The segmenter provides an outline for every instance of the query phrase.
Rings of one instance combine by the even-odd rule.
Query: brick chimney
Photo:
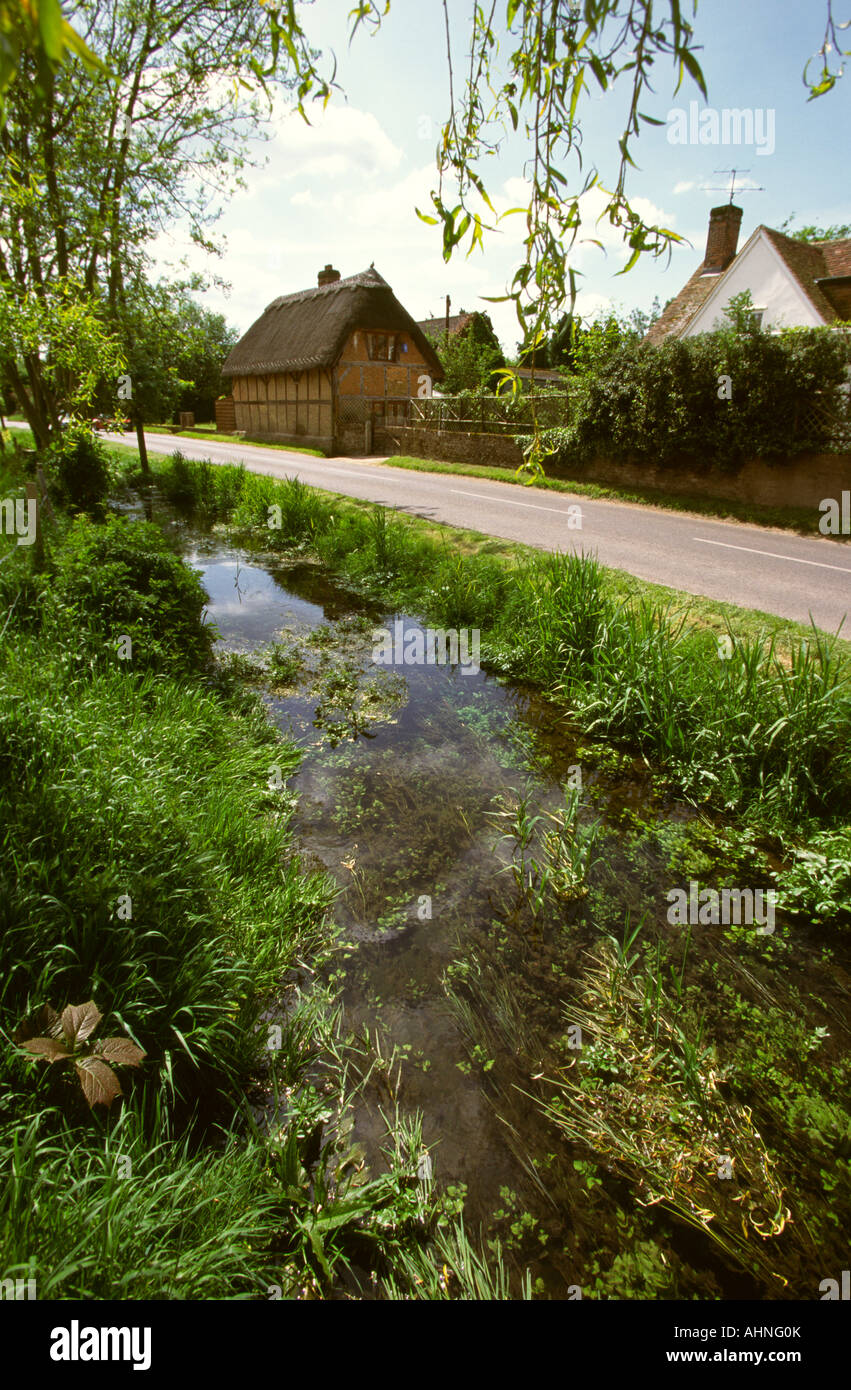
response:
[[[739,232],[743,213],[742,209],[731,204],[711,209],[704,265],[704,270],[720,272],[727,268],[736,255]]]
[[[340,280],[340,272],[333,268],[329,262],[318,274],[317,281],[319,287],[323,287],[327,285],[332,284]]]

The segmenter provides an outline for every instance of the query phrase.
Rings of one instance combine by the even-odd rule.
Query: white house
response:
[[[711,210],[705,257],[702,264],[648,332],[646,341],[658,343],[668,336],[686,338],[722,326],[724,310],[734,296],[748,289],[763,328],[810,327],[851,321],[851,239],[805,243],[760,224],[740,251],[736,251],[743,210],[731,204]]]

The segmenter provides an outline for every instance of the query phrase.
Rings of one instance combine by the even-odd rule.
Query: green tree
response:
[[[60,0],[0,0],[0,121],[4,112],[4,93],[24,67],[24,55],[30,54],[35,66],[35,80],[42,99],[46,94],[55,72],[69,54],[76,54],[93,70],[99,62],[80,36],[64,18]]]
[[[265,13],[254,0],[230,0],[221,5],[155,0],[80,0],[73,9],[74,25],[101,65],[89,70],[76,57],[44,71],[38,54],[22,50],[21,77],[7,88],[5,121],[0,128],[0,285],[6,302],[21,307],[46,296],[53,281],[78,285],[81,298],[101,318],[104,333],[117,335],[131,356],[137,353],[128,336],[139,328],[135,290],[147,273],[149,243],[177,216],[187,219],[195,242],[214,250],[208,234],[223,198],[242,181],[247,139],[263,133],[264,104],[256,88],[256,73],[272,62],[278,47]],[[54,384],[41,353],[27,361],[29,398],[39,437],[51,436],[58,411],[51,395]],[[0,341],[0,388],[16,390],[11,354]]]
[[[529,348],[524,347],[523,343],[518,344],[518,362],[520,366],[547,369],[562,367],[572,370],[574,342],[577,330],[577,322],[572,312],[562,315],[549,335],[541,333],[538,340]]]
[[[192,410],[198,420],[213,420],[216,399],[222,394],[225,382],[221,371],[222,365],[231,349],[240,337],[239,331],[227,324],[224,315],[207,310],[185,295],[179,304],[180,344],[177,365],[180,377],[188,383],[181,391],[177,409]]]
[[[103,382],[99,397],[100,408],[110,414],[118,410],[126,412],[135,426],[143,471],[147,471],[144,424],[168,420],[178,409],[195,409],[212,416],[215,398],[221,393],[221,365],[239,333],[228,327],[223,316],[209,312],[191,298],[187,284],[161,281],[152,286],[141,278],[126,289],[122,315],[126,362],[127,390],[117,397],[115,380]]]
[[[64,278],[41,287],[40,294],[28,288],[23,294],[10,292],[9,285],[0,280],[0,322],[4,323],[0,357],[5,385],[11,388],[31,428],[38,448],[47,446],[52,434],[59,432],[62,419],[86,411],[95,398],[100,382],[105,378],[116,379],[126,368],[126,358],[117,337],[105,329],[96,297],[87,296],[76,282]]]
[[[808,243],[821,241],[851,238],[851,224],[834,224],[827,227],[820,227],[812,223],[796,229],[792,226],[796,215],[794,213],[781,224],[779,230],[794,239]]]
[[[626,315],[611,309],[577,326],[573,345],[572,360],[572,370],[579,375],[592,375],[603,369],[622,348],[638,345],[660,313],[659,301],[656,297],[649,312],[634,308]]]
[[[746,289],[731,297],[723,312],[723,318],[727,320],[727,324],[722,324],[718,331],[722,334],[726,332],[743,337],[753,337],[761,332],[761,322],[757,315],[750,290]]]
[[[449,395],[469,391],[493,390],[495,380],[493,373],[504,364],[504,357],[500,349],[487,342],[481,342],[474,334],[458,334],[450,338],[444,346],[438,345],[438,352],[445,374],[440,386],[441,391]]]

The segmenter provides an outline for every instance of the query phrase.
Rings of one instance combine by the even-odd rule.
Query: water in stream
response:
[[[565,1012],[588,948],[605,932],[622,939],[625,920],[663,930],[671,868],[698,819],[693,810],[663,797],[640,762],[583,746],[559,710],[529,690],[456,666],[375,666],[371,630],[405,615],[383,612],[348,593],[309,563],[282,567],[205,540],[195,542],[186,558],[202,573],[223,650],[248,654],[271,642],[283,644],[285,657],[265,698],[274,719],[303,749],[302,766],[290,785],[298,795],[297,830],[304,861],[321,864],[343,889],[334,909],[346,952],[341,995],[349,1028],[379,1033],[401,1058],[400,1105],[421,1113],[435,1181],[464,1197],[465,1220],[486,1238],[498,1236],[507,1255],[557,1298],[587,1283],[590,1266],[607,1269],[625,1237],[616,1176],[565,1142],[542,1112],[534,1081],[545,1069],[574,1063]],[[511,871],[515,848],[499,815],[527,795],[529,816],[556,813],[579,782],[583,823],[599,822],[599,860],[590,870],[588,895],[562,905],[559,915],[530,913]],[[757,1282],[724,1266],[705,1237],[669,1227],[660,1211],[657,1236],[672,1268],[682,1264],[691,1296],[759,1296]],[[361,1103],[354,1130],[373,1168],[382,1167],[386,1095]],[[668,1296],[663,1285],[645,1296]]]

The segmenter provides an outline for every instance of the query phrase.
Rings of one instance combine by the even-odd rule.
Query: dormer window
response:
[[[395,334],[366,333],[366,337],[368,357],[372,360],[385,361],[396,361],[396,346],[397,338]]]

